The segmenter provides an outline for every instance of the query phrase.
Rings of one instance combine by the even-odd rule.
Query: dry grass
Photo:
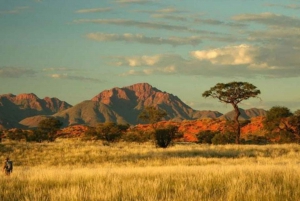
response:
[[[10,177],[0,177],[0,200],[31,200],[67,201],[76,200],[103,200],[107,201],[128,200],[150,201],[163,200],[182,201],[180,200],[227,201],[245,200],[258,201],[264,200],[275,201],[289,200],[294,201],[300,197],[300,145],[274,145],[258,146],[252,145],[240,146],[234,145],[214,146],[191,144],[174,146],[167,149],[156,149],[152,144],[130,144],[120,143],[109,146],[104,146],[99,142],[87,142],[62,140],[52,143],[31,144],[6,142],[0,145],[0,150],[3,158],[9,154],[15,163],[15,170]]]

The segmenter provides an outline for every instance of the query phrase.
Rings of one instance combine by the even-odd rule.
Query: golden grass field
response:
[[[155,148],[153,144],[118,143],[105,146],[100,142],[85,142],[78,140],[59,139],[52,143],[3,142],[0,146],[2,161],[8,154],[14,162],[15,167],[12,175],[8,177],[3,174],[0,178],[0,200],[7,201],[20,201],[24,200],[33,201],[114,201],[154,201],[158,200],[169,201],[293,201],[300,200],[300,145],[293,144],[285,145],[220,145],[180,144],[164,149]]]

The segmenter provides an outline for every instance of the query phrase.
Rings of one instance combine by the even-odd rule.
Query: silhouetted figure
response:
[[[3,166],[3,170],[8,177],[12,172],[13,170],[13,163],[9,158],[8,156],[5,161]]]

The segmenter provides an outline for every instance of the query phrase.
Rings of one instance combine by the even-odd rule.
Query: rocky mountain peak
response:
[[[16,101],[21,100],[38,100],[39,98],[33,93],[22,93],[24,94],[20,94],[15,97],[15,99]]]
[[[131,100],[132,98],[136,99],[143,100],[147,99],[150,96],[160,91],[155,88],[153,88],[150,84],[146,83],[140,83],[121,88],[116,87],[109,90],[105,90],[100,93],[91,99],[94,101],[101,102],[105,104],[110,104],[115,100]]]
[[[133,91],[138,92],[149,92],[153,90],[156,91],[160,91],[158,90],[150,85],[151,84],[145,83],[136,83],[138,84],[134,84],[130,86],[129,86],[123,88],[126,88]]]

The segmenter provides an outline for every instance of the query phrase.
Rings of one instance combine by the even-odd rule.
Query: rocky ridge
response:
[[[117,87],[111,89],[102,91],[91,99],[82,102],[72,106],[67,103],[56,98],[48,98],[40,99],[34,94],[25,94],[17,95],[9,94],[0,96],[0,123],[3,122],[11,127],[21,125],[27,127],[36,127],[39,121],[49,116],[52,116],[62,121],[65,127],[73,125],[80,125],[95,126],[97,123],[110,121],[122,124],[127,124],[135,125],[141,123],[138,119],[140,112],[147,106],[153,106],[166,111],[167,115],[164,120],[169,121],[180,122],[184,120],[211,119],[215,119],[219,118],[228,119],[232,118],[232,111],[224,115],[216,111],[202,110],[194,110],[174,95],[160,90],[147,83],[139,83],[121,88]],[[249,119],[256,116],[264,115],[265,110],[256,109],[242,110],[243,119]],[[15,121],[11,123],[13,118]]]

